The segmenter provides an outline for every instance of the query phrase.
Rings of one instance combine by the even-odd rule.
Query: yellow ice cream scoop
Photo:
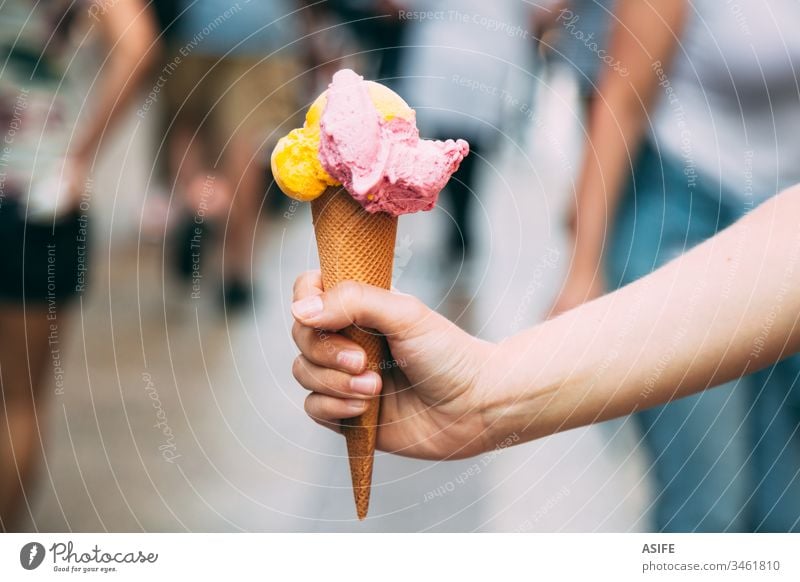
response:
[[[272,172],[277,184],[286,195],[300,201],[310,201],[321,195],[328,186],[335,186],[340,184],[326,172],[319,159],[320,133],[320,121],[326,105],[327,91],[319,96],[308,109],[303,127],[295,129],[279,140],[271,155],[271,164]],[[412,120],[416,114],[401,97],[387,87],[375,82],[368,81],[367,86],[370,98],[376,109],[385,122],[395,117]]]

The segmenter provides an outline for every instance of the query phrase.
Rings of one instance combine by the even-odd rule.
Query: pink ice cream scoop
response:
[[[439,193],[469,151],[468,143],[463,140],[432,141],[419,138],[414,115],[382,116],[376,107],[366,82],[353,71],[345,69],[336,73],[327,93],[327,99],[320,122],[319,160],[327,173],[345,186],[349,193],[369,212],[385,212],[395,216],[434,208]]]

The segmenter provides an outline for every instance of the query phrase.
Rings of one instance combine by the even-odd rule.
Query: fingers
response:
[[[308,360],[320,366],[328,367],[352,374],[359,374],[364,371],[367,363],[364,351],[358,344],[342,336],[296,322],[293,326],[292,331],[293,338],[301,352]],[[322,294],[322,284],[320,271],[309,271],[297,278],[294,287],[294,296],[295,302]]]
[[[368,285],[347,281],[324,293],[308,293],[292,304],[292,311],[295,318],[304,325],[323,329],[339,330],[354,324],[360,327],[375,329],[385,335],[405,334],[421,321],[429,310],[418,300],[411,296],[381,289]],[[309,278],[303,280],[306,287],[313,283]]]
[[[336,432],[341,432],[339,421],[360,415],[366,410],[368,401],[378,395],[382,387],[382,381],[380,375],[372,371],[367,371],[355,376],[336,370],[318,366],[301,355],[297,357],[293,366],[293,374],[301,385],[312,392],[306,399],[304,407],[307,414],[319,424]]]
[[[317,393],[313,393],[306,398],[304,406],[306,412],[309,416],[320,424],[329,428],[339,431],[339,420],[357,416],[363,413],[366,409],[367,401],[363,400],[347,400],[321,394]]]
[[[367,364],[365,352],[358,344],[338,334],[305,326],[299,323],[295,322],[292,329],[293,338],[301,352],[309,361],[317,365],[335,369],[351,374],[359,374],[365,370]]]
[[[381,324],[367,312],[378,310],[380,305],[388,300],[393,313],[413,322],[410,311],[412,298],[384,291],[380,296],[371,294],[372,287],[353,284],[340,285],[329,293],[323,294],[320,271],[309,271],[297,278],[293,292],[293,312],[297,320],[292,329],[293,338],[301,352],[293,364],[293,375],[303,387],[312,392],[305,401],[305,412],[319,424],[340,432],[339,421],[361,415],[366,409],[368,400],[377,397],[382,387],[381,375],[367,369],[366,353],[358,344],[338,334],[323,330],[330,329],[341,329],[353,323],[376,328],[398,329],[384,317]],[[323,311],[326,304],[331,307],[329,314],[317,320],[302,315],[311,310]],[[369,301],[362,313],[350,315],[349,306],[359,305],[365,298]],[[367,292],[362,295],[362,286]]]
[[[295,281],[293,289],[293,301],[296,302],[309,296],[321,294],[323,291],[321,273],[319,270],[307,271],[300,275]]]
[[[313,392],[342,399],[350,399],[361,400],[373,398],[378,394],[381,388],[381,378],[379,374],[369,370],[357,375],[352,375],[336,370],[319,366],[311,362],[302,355],[296,358],[293,367],[293,375],[302,386]]]

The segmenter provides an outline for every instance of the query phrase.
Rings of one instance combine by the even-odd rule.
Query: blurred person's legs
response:
[[[88,235],[88,220],[76,211],[55,221],[27,222],[21,211],[22,206],[16,199],[7,197],[0,206],[0,347],[0,481],[0,509],[1,529],[9,530],[18,527],[15,520],[23,515],[33,475],[42,452],[44,428],[40,422],[40,413],[46,403],[44,388],[49,384],[48,378],[56,377],[55,391],[61,390],[63,344],[71,298],[85,288]],[[44,374],[49,367],[54,375]]]
[[[228,91],[221,96],[220,109],[221,132],[224,137],[222,155],[224,168],[233,189],[229,214],[224,236],[223,263],[223,275],[226,304],[234,308],[250,301],[251,279],[256,251],[258,246],[256,239],[257,225],[267,188],[267,177],[269,166],[269,152],[281,134],[280,127],[294,127],[299,122],[295,113],[298,107],[294,78],[299,70],[293,58],[272,56],[264,59],[241,57],[232,59],[226,70]]]
[[[224,303],[230,309],[249,304],[252,289],[251,276],[256,248],[255,233],[267,184],[268,150],[278,138],[280,124],[293,125],[297,103],[291,79],[296,75],[297,67],[292,59],[275,57],[260,59],[237,56],[221,59],[211,56],[188,57],[172,92],[173,108],[183,109],[171,153],[173,171],[187,208],[194,214],[186,233],[192,234],[199,221],[204,229],[208,218],[217,227],[223,244],[221,275]]]
[[[235,182],[223,235],[223,255],[222,274],[225,302],[231,308],[249,302],[251,290],[251,274],[254,264],[255,240],[256,228],[259,218],[261,202],[261,194],[264,188],[264,170],[263,161],[256,159],[256,153],[245,138],[239,136],[233,136],[225,156],[225,173],[229,176],[238,176],[238,181]]]
[[[173,264],[178,275],[187,281],[198,273],[207,256],[214,224],[223,220],[225,209],[229,206],[231,196],[229,183],[218,171],[209,167],[202,134],[183,118],[171,133],[168,144],[171,172],[174,177],[173,187],[177,195],[173,197],[172,205],[178,217],[173,235]]]
[[[0,423],[0,515],[0,531],[16,531],[28,505],[28,497],[33,474],[43,451],[43,427],[40,422],[44,396],[42,388],[47,384],[43,380],[49,354],[49,341],[50,323],[47,318],[47,309],[39,305],[24,309],[17,305],[0,304]]]
[[[738,531],[750,528],[746,505],[752,492],[748,460],[751,449],[746,421],[750,398],[746,386],[729,384],[705,393],[640,413],[636,416],[643,433],[643,441],[650,451],[657,488],[654,510],[655,530],[671,532],[700,531]],[[699,180],[694,188],[689,188],[680,163],[661,159],[650,145],[645,145],[639,157],[631,187],[620,207],[607,256],[608,281],[611,287],[623,286],[645,275],[709,237],[732,222],[736,214],[720,204],[719,193]],[[681,327],[690,325],[693,306],[692,297],[686,297],[686,320],[675,322],[674,337],[655,338],[664,343],[665,366],[669,366],[670,344],[681,341]]]
[[[753,513],[753,526],[756,531],[771,532],[800,532],[800,410],[796,405],[800,392],[800,357],[795,356],[752,376],[754,395],[752,440],[755,444],[753,465],[756,487],[752,503]]]
[[[211,237],[217,223],[224,221],[224,215],[230,203],[230,186],[215,161],[219,158],[218,153],[215,108],[219,98],[219,88],[223,81],[221,62],[216,57],[194,56],[184,59],[176,70],[167,87],[169,110],[164,124],[167,141],[166,148],[173,192],[171,207],[176,216],[174,230],[171,235],[173,267],[177,275],[184,280],[198,280],[202,270],[206,268],[210,250]]]
[[[218,119],[221,105],[221,95],[227,85],[226,61],[211,56],[192,56],[182,61],[168,87],[169,111],[164,125],[167,136],[168,167],[181,201],[190,213],[197,214],[199,210],[208,218],[218,218],[230,202],[230,184],[221,176],[222,166],[219,153],[220,147],[219,142],[228,140]]]
[[[484,147],[475,140],[469,140],[470,152],[468,156],[463,159],[459,168],[445,188],[445,195],[448,199],[452,222],[447,237],[447,260],[458,265],[471,259],[473,244],[473,235],[470,214],[474,205],[474,199],[477,195],[475,188],[478,175],[479,161],[479,155],[485,155]],[[436,139],[446,140],[450,138],[442,136]]]
[[[654,477],[658,485],[654,507],[654,519],[657,530],[667,532],[721,532],[749,531],[750,525],[747,501],[751,491],[748,464],[748,439],[746,386],[732,383],[660,407],[639,413],[637,418],[643,433],[643,439],[652,455]]]

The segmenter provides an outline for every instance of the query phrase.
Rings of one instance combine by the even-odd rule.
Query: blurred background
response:
[[[393,283],[484,339],[500,340],[588,297],[560,306],[562,286],[572,269],[575,206],[587,171],[584,157],[604,144],[590,141],[592,108],[605,75],[636,82],[607,43],[612,24],[623,18],[614,1],[326,0],[321,2],[224,0],[37,2],[8,0],[0,5],[0,43],[6,56],[0,77],[6,139],[14,134],[2,161],[2,205],[25,218],[2,222],[4,250],[54,239],[68,268],[55,295],[44,282],[35,297],[30,264],[49,260],[20,251],[29,271],[5,271],[6,280],[28,281],[26,289],[5,291],[0,328],[5,406],[3,492],[7,501],[4,528],[33,531],[650,531],[670,528],[662,506],[669,495],[690,500],[698,488],[667,477],[657,462],[662,455],[634,416],[462,461],[433,463],[377,454],[369,519],[356,522],[344,441],[310,421],[303,412],[304,392],[292,378],[291,287],[298,273],[318,266],[309,207],[282,196],[270,174],[268,156],[277,139],[302,123],[304,110],[344,66],[392,87],[416,109],[423,137],[468,139],[472,151],[433,211],[400,219]],[[703,21],[740,39],[745,24],[758,36],[763,5],[742,1],[737,11],[725,6]],[[704,9],[699,1],[669,31],[677,46]],[[694,530],[726,500],[714,492],[707,512],[681,522],[680,528]],[[695,458],[684,448],[682,470],[700,462],[704,476],[722,458]],[[668,96],[662,85],[643,100],[652,111]],[[20,313],[51,314],[37,331]],[[758,529],[722,520],[720,529]],[[651,116],[642,114],[643,134],[653,131]],[[40,78],[46,65],[57,71],[49,82]],[[625,361],[609,347],[609,366]],[[26,404],[13,407],[14,389]]]

